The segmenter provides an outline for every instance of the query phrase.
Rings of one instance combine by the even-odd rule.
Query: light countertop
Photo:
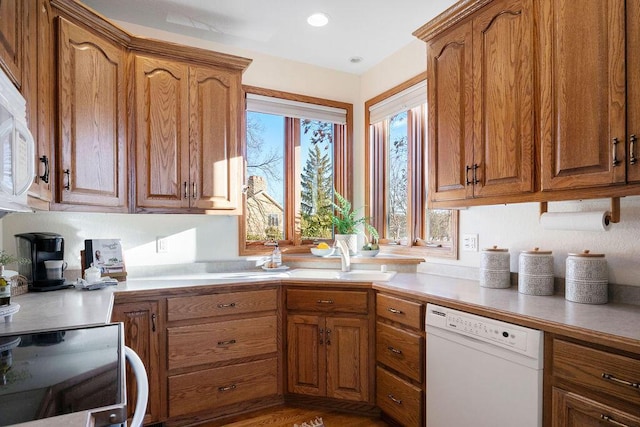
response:
[[[640,306],[614,303],[599,305],[580,304],[568,301],[562,296],[535,296],[520,294],[515,287],[504,289],[481,288],[477,281],[420,273],[398,273],[388,282],[379,282],[374,284],[375,289],[406,295],[427,302],[433,302],[487,314],[493,312],[521,324],[551,331],[556,327],[568,327],[580,331],[607,335],[640,344]],[[110,320],[114,293],[127,292],[153,291],[172,288],[174,296],[180,288],[192,287],[276,282],[314,282],[314,279],[291,279],[285,274],[276,272],[247,271],[234,273],[210,273],[130,279],[117,285],[94,291],[71,289],[40,293],[29,293],[12,298],[12,302],[20,304],[21,308],[10,323],[0,323],[0,334],[104,323]],[[320,283],[343,282],[339,280],[324,279]]]

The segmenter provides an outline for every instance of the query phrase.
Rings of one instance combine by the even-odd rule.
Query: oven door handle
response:
[[[146,413],[147,401],[148,401],[149,387],[147,375],[144,365],[142,361],[135,351],[125,345],[125,357],[129,363],[135,375],[137,386],[137,396],[136,405],[133,417],[129,425],[132,427],[141,427],[143,424],[143,420]]]

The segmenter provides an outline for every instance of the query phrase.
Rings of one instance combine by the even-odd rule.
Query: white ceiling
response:
[[[456,0],[109,0],[81,0],[88,6],[110,18],[212,41],[274,56],[356,74],[362,73],[415,39],[411,33],[453,4]],[[313,28],[306,23],[306,17],[315,12],[323,12],[329,16],[330,22],[325,28]],[[354,57],[363,58],[360,63],[349,62]]]

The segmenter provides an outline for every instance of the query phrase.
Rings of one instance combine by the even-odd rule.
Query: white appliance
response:
[[[27,192],[34,179],[35,143],[26,123],[26,101],[4,72],[0,71],[0,211],[32,211],[27,205]]]
[[[426,426],[431,427],[542,427],[543,343],[543,332],[428,303],[426,318],[427,347],[426,356]]]

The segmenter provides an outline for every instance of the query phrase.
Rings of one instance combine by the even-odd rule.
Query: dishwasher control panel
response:
[[[538,345],[542,335],[540,331],[501,321],[431,304],[427,304],[426,328],[438,328],[454,333],[474,338],[480,341],[492,343],[500,347],[506,348],[536,358]]]

